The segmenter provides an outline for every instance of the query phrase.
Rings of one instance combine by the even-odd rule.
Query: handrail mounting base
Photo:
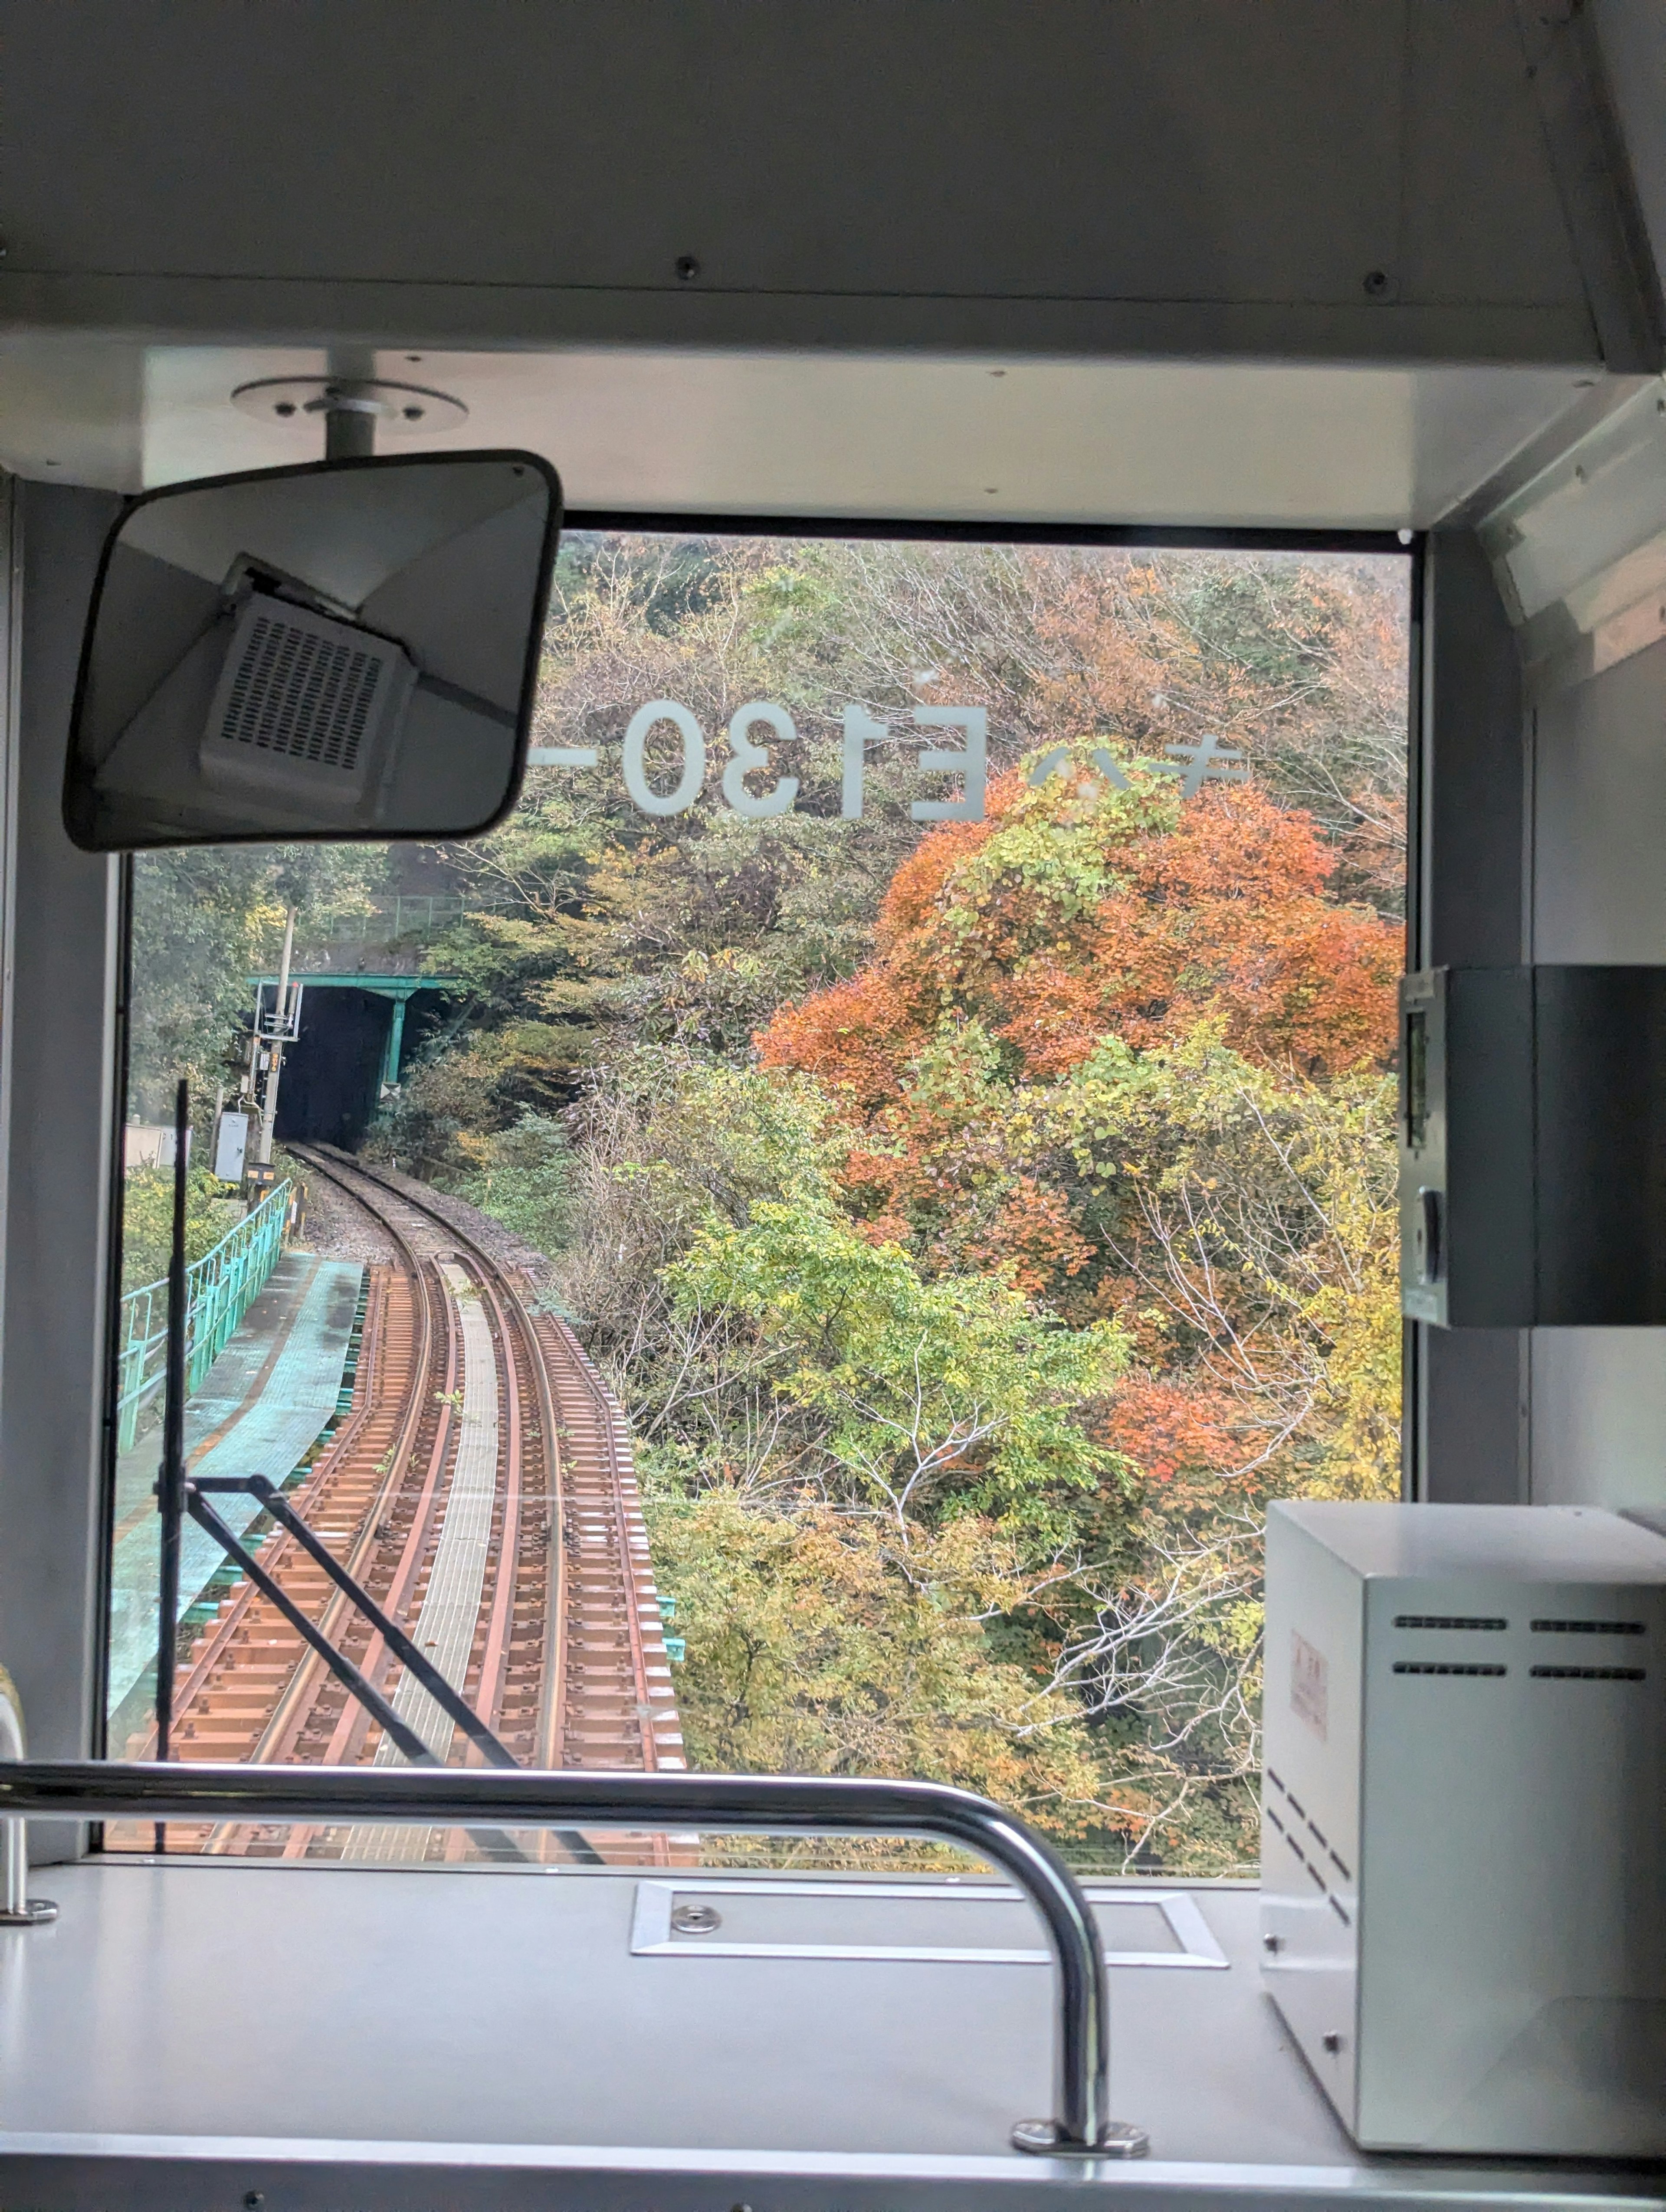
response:
[[[28,1899],[16,1908],[0,1908],[0,1926],[31,1926],[48,1923],[58,1918],[59,1908],[55,1901],[44,1899]]]
[[[1035,2155],[1084,2159],[1130,2159],[1146,2156],[1151,2146],[1147,2131],[1128,2123],[1107,2122],[1097,2143],[1065,2140],[1058,2123],[1050,2119],[1021,2121],[1012,2128],[1010,2138],[1015,2149]]]

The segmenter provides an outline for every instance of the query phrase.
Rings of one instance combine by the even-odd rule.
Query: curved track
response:
[[[545,1310],[536,1286],[407,1186],[320,1147],[291,1146],[295,1157],[369,1214],[395,1250],[394,1264],[372,1266],[351,1406],[292,1498],[300,1514],[430,1657],[521,1764],[633,1771],[682,1768],[684,1757],[624,1417],[568,1324]],[[176,1748],[179,1757],[353,1764],[398,1757],[375,1724],[265,1599],[244,1582],[185,1656],[176,1690]],[[387,1654],[381,1639],[285,1534],[264,1545],[262,1565],[397,1706],[443,1761],[465,1764],[465,1741]],[[238,1828],[206,1835],[170,1831],[175,1847],[288,1856],[465,1856],[471,1847],[463,1836]],[[603,1836],[582,1855],[641,1861],[648,1839]],[[648,1854],[662,1862],[678,1848],[655,1838]],[[571,1848],[541,1837],[526,1840],[542,1853]]]

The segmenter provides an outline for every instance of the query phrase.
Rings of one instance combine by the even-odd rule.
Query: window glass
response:
[[[1025,1812],[1087,1870],[1245,1874],[1256,1861],[1261,1517],[1273,1496],[1395,1496],[1401,1399],[1391,1048],[1403,934],[1408,561],[1401,556],[575,532],[558,565],[532,768],[514,815],[467,846],[216,850],[137,860],[108,1692],[112,1753],[155,1748],[161,1348],[174,1082],[192,1084],[191,1463],[224,1534],[193,1520],[183,1538],[173,1756],[477,1762],[465,1722],[527,1764],[927,1776],[987,1792]],[[170,1848],[438,1860],[502,1854],[509,1839],[413,1831],[177,1828]],[[781,1845],[593,1835],[519,1840],[550,1858],[781,1856]],[[316,1622],[389,1702],[379,1718],[307,1650],[259,1576]],[[294,1522],[314,1532],[433,1672],[429,1685],[304,1550]]]

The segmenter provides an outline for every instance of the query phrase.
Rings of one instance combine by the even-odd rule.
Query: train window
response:
[[[1397,1494],[1400,1393],[1395,1177],[1395,982],[1402,964],[1408,556],[1381,546],[1209,548],[586,526],[569,532],[557,568],[532,760],[517,811],[479,842],[437,848],[210,848],[135,862],[106,1696],[112,1753],[155,1749],[161,1311],[174,1082],[191,1080],[189,1467],[210,1510],[185,1526],[169,1755],[299,1761],[452,1760],[929,1776],[1021,1808],[1085,1871],[1236,1875],[1254,1870],[1261,1516],[1270,1497]],[[743,1840],[176,1826],[170,1850],[319,1857],[779,1863],[783,1846]],[[299,1612],[376,1692],[368,1705],[300,1632]],[[848,1866],[881,1855],[831,1842],[790,1856]]]

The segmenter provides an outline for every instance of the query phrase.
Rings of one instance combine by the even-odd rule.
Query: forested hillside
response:
[[[688,1640],[677,1694],[696,1765],[934,1776],[1018,1803],[1086,1865],[1232,1872],[1253,1861],[1261,1515],[1272,1495],[1393,1495],[1398,1479],[1399,1368],[1390,1059],[1404,870],[1406,568],[1395,559],[600,535],[569,540],[557,572],[536,742],[581,757],[532,769],[517,813],[483,841],[439,854],[471,909],[426,957],[463,985],[370,1146],[484,1206],[551,1256],[558,1295],[634,1421],[658,1579]],[[295,886],[318,921],[377,891],[380,855],[332,854],[299,877],[295,855],[208,855],[142,866],[140,936],[170,949],[179,980],[140,1048],[146,1085],[185,1059],[211,1087],[248,967]],[[988,720],[988,787],[927,762],[948,708]],[[685,728],[660,720],[626,784],[626,732],[647,702],[674,702]]]
[[[551,626],[538,741],[598,753],[594,768],[535,769],[515,818],[453,860],[484,906],[431,956],[471,985],[454,1032],[409,1082],[376,1142],[499,1214],[558,1260],[561,1294],[633,1416],[648,1484],[656,1570],[689,1641],[678,1691],[694,1758],[706,1765],[912,1772],[963,1782],[1020,1803],[1089,1863],[1231,1869],[1252,1855],[1259,1514],[1272,1494],[1391,1495],[1397,1480],[1399,1389],[1389,1055],[1403,873],[1404,582],[1400,563],[1036,549],[594,539],[569,545]],[[645,815],[620,787],[619,744],[630,714],[647,700],[681,702],[712,745],[702,796],[675,817]],[[921,776],[913,709],[940,702],[987,709],[990,772],[984,818],[920,827],[909,801],[953,787]],[[746,792],[797,778],[791,811],[747,820],[724,797],[720,732],[752,699],[780,702],[794,730]],[[862,813],[842,813],[842,714],[857,701],[868,721]],[[654,789],[669,790],[683,763],[648,754]]]

